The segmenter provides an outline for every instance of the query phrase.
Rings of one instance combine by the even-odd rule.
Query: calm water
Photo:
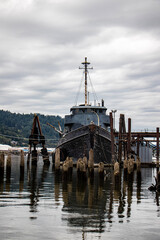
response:
[[[140,177],[135,170],[133,177],[127,181],[122,172],[121,181],[115,182],[112,174],[107,179],[101,180],[98,177],[97,170],[95,170],[94,179],[87,178],[85,182],[77,178],[76,170],[74,169],[72,175],[65,178],[61,175],[56,175],[52,168],[52,164],[48,167],[43,166],[43,160],[39,158],[37,168],[25,165],[24,171],[20,171],[18,156],[12,156],[12,167],[11,172],[4,170],[4,177],[1,172],[0,183],[0,239],[32,240],[37,239],[100,239],[144,239],[149,240],[160,239],[160,217],[159,196],[147,190],[153,181],[156,174],[156,169],[142,168]]]

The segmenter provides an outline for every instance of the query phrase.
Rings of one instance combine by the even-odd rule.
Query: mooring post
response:
[[[3,169],[4,169],[4,164],[5,158],[4,153],[3,151],[0,155],[0,168]]]
[[[125,134],[126,136],[126,129],[125,122],[125,118],[124,114],[121,114],[122,126],[122,138],[123,142],[122,143],[122,151],[124,156],[124,160],[127,156],[127,145],[126,140],[124,136]]]
[[[159,168],[159,128],[157,126],[157,135],[156,133],[157,137],[157,171]]]
[[[139,172],[141,168],[141,162],[139,156],[137,156],[136,163],[137,172]]]
[[[131,118],[128,118],[128,149],[127,147],[128,151],[128,154],[130,154],[131,150]]]
[[[133,173],[134,169],[134,158],[131,156],[130,155],[128,162],[128,174],[129,174]]]
[[[104,163],[102,162],[101,161],[98,165],[98,169],[99,177],[104,178]]]
[[[6,168],[11,168],[11,153],[9,152],[7,157]]]
[[[117,162],[115,162],[114,167],[114,176],[118,176],[120,173],[120,164]]]
[[[58,170],[60,169],[60,150],[58,147],[55,152],[55,169]]]
[[[139,156],[139,134],[137,137],[137,156]]]
[[[118,159],[119,165],[121,165],[122,155],[122,114],[120,114],[119,123],[119,136],[118,151]]]
[[[21,150],[20,155],[20,167],[23,168],[24,168],[24,152],[25,151]]]
[[[90,149],[89,154],[88,167],[90,169],[94,169],[94,154],[93,149]]]
[[[69,161],[67,159],[63,162],[62,169],[64,173],[68,172],[69,168]]]
[[[27,162],[27,167],[30,163],[30,158],[31,152],[31,148],[28,149]]]
[[[111,137],[111,151],[112,163],[113,165],[115,161],[114,148],[114,134],[113,125],[113,121],[112,112],[110,112],[110,123]]]

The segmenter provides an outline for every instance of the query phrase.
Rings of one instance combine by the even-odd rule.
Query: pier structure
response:
[[[111,123],[111,139],[112,143],[111,144],[111,150],[113,155],[115,153],[112,149],[116,141],[117,151],[117,161],[119,162],[120,166],[128,159],[133,155],[135,159],[139,158],[140,150],[141,146],[149,147],[152,148],[152,152],[156,155],[156,162],[148,162],[142,163],[142,165],[155,166],[159,169],[159,128],[157,127],[155,132],[143,131],[145,132],[132,132],[131,125],[131,118],[128,118],[128,131],[126,131],[125,117],[124,114],[120,114],[119,121],[119,131],[113,131]],[[138,162],[140,162],[140,159],[138,159]],[[111,118],[112,114],[110,114]],[[153,144],[155,141],[155,145]],[[111,122],[112,124],[112,119]]]

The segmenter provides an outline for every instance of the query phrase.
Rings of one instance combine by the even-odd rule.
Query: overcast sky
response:
[[[8,110],[12,112],[27,113],[40,113],[50,115],[58,115],[63,116],[69,113],[70,107],[75,106],[75,101],[82,77],[83,70],[78,69],[86,56],[94,69],[90,71],[90,77],[99,100],[104,99],[108,112],[112,109],[117,109],[116,118],[117,126],[119,114],[122,113],[126,115],[126,122],[128,117],[132,118],[132,130],[142,130],[146,129],[153,130],[157,127],[160,127],[160,12],[160,0],[70,0],[0,0],[0,7],[0,109]],[[81,92],[79,96],[79,103],[83,103],[82,94],[84,87],[82,83]]]

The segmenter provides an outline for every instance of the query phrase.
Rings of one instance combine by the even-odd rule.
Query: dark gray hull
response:
[[[82,127],[68,133],[60,139],[58,143],[57,148],[60,148],[61,152],[61,161],[65,160],[67,156],[72,157],[73,157],[74,161],[81,157],[86,156],[89,158],[89,150],[92,148],[94,152],[94,163],[104,162],[106,164],[110,164],[111,162],[111,140],[110,133],[103,128],[93,124],[90,124],[90,125]]]

